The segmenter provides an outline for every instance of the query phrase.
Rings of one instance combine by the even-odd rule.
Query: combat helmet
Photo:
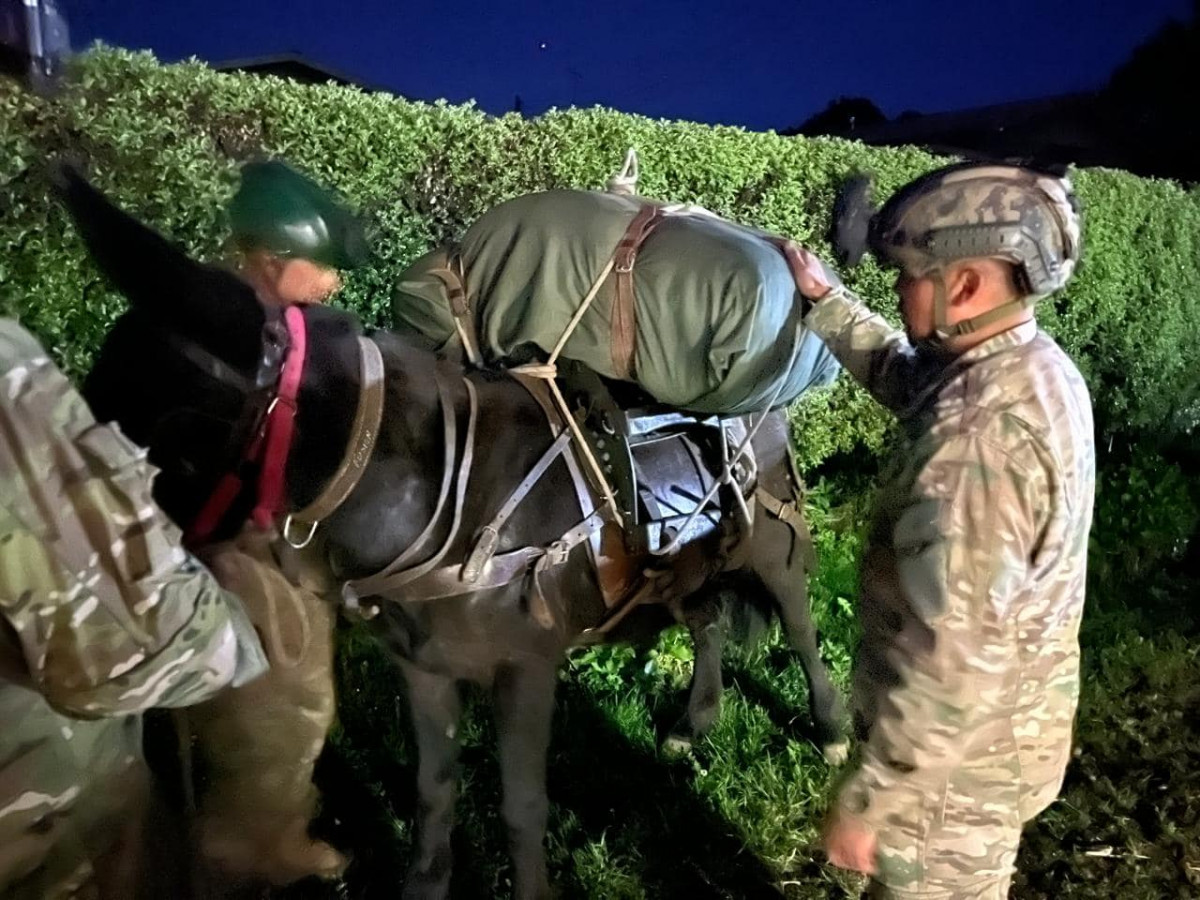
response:
[[[233,244],[243,251],[264,250],[281,257],[306,259],[331,268],[350,269],[363,264],[368,259],[369,249],[363,228],[358,219],[326,190],[281,161],[251,162],[243,167],[241,184],[229,207]]]
[[[1070,280],[1079,258],[1081,246],[1079,213],[1068,176],[1006,164],[967,162],[940,169],[915,180],[894,194],[866,225],[866,244],[881,263],[894,265],[913,277],[935,277],[935,321],[938,337],[942,339],[974,331],[1033,303],[1064,286]],[[937,276],[948,264],[983,257],[1011,262],[1021,298],[976,317],[951,325],[946,320],[945,285]],[[861,180],[847,187],[862,200],[870,184]],[[840,197],[843,215],[855,205]],[[857,214],[862,220],[861,202]]]

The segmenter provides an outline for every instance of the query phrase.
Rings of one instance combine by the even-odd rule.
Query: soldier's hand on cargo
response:
[[[823,829],[823,844],[830,863],[838,867],[872,876],[876,870],[877,837],[873,829],[858,818],[835,806]]]
[[[807,250],[799,247],[798,254],[802,265],[799,271],[795,273],[797,286],[803,296],[810,301],[815,302],[827,295],[832,288],[827,276],[824,264],[819,258]]]

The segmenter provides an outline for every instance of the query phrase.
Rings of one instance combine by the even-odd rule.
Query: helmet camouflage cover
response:
[[[248,163],[243,169],[241,184],[229,207],[233,242],[242,250],[264,250],[281,257],[306,259],[331,268],[352,269],[367,261],[368,247],[362,225],[350,211],[334,199],[332,194],[281,161],[272,161]]]
[[[869,243],[875,255],[918,277],[960,260],[989,258],[1011,262],[1017,273],[1018,285],[1027,296],[1043,296],[1062,288],[1071,278],[1080,254],[1080,221],[1070,179],[1027,168],[978,162],[959,164],[938,170],[914,181],[893,195],[871,221]]]

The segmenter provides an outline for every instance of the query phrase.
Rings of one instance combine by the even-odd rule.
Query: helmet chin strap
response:
[[[934,333],[938,339],[943,341],[956,335],[955,326],[951,326],[948,321],[948,293],[944,275],[944,271],[940,266],[926,274],[933,284],[934,294]]]
[[[948,293],[943,269],[938,267],[925,275],[933,282],[934,292],[934,323],[936,339],[940,342],[944,342],[952,338],[976,332],[1014,314],[1032,308],[1041,297],[1030,296],[1008,301],[984,313],[951,325],[948,320]]]

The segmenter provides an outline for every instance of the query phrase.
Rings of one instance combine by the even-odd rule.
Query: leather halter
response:
[[[293,432],[297,398],[306,354],[306,330],[302,313],[296,307],[289,307],[284,314],[288,342],[276,387],[259,426],[248,445],[238,466],[223,476],[187,531],[186,539],[189,544],[201,543],[211,537],[244,488],[243,469],[256,464],[262,468],[258,481],[258,496],[253,516],[259,527],[270,527],[261,523],[262,513],[270,504],[279,504],[283,486],[282,467],[285,463]],[[277,478],[268,475],[266,459],[268,452],[277,458],[282,452],[283,458]],[[287,416],[286,435],[279,434],[278,416]],[[282,404],[285,412],[277,413]]]
[[[284,311],[288,345],[273,396],[237,470],[225,474],[188,531],[188,542],[202,542],[211,536],[245,486],[240,470],[249,465],[258,465],[257,500],[251,518],[261,530],[269,530],[285,506],[285,481],[287,463],[293,444],[299,392],[307,359],[307,328],[300,307],[292,306]],[[359,481],[371,457],[378,436],[384,402],[384,378],[382,358],[374,342],[360,336],[360,385],[359,398],[345,456],[340,466],[316,498],[302,510],[286,518],[282,536],[294,547],[301,549],[310,542],[320,521],[330,515],[345,501]],[[293,521],[308,525],[308,533],[303,541],[295,542],[288,536]]]

